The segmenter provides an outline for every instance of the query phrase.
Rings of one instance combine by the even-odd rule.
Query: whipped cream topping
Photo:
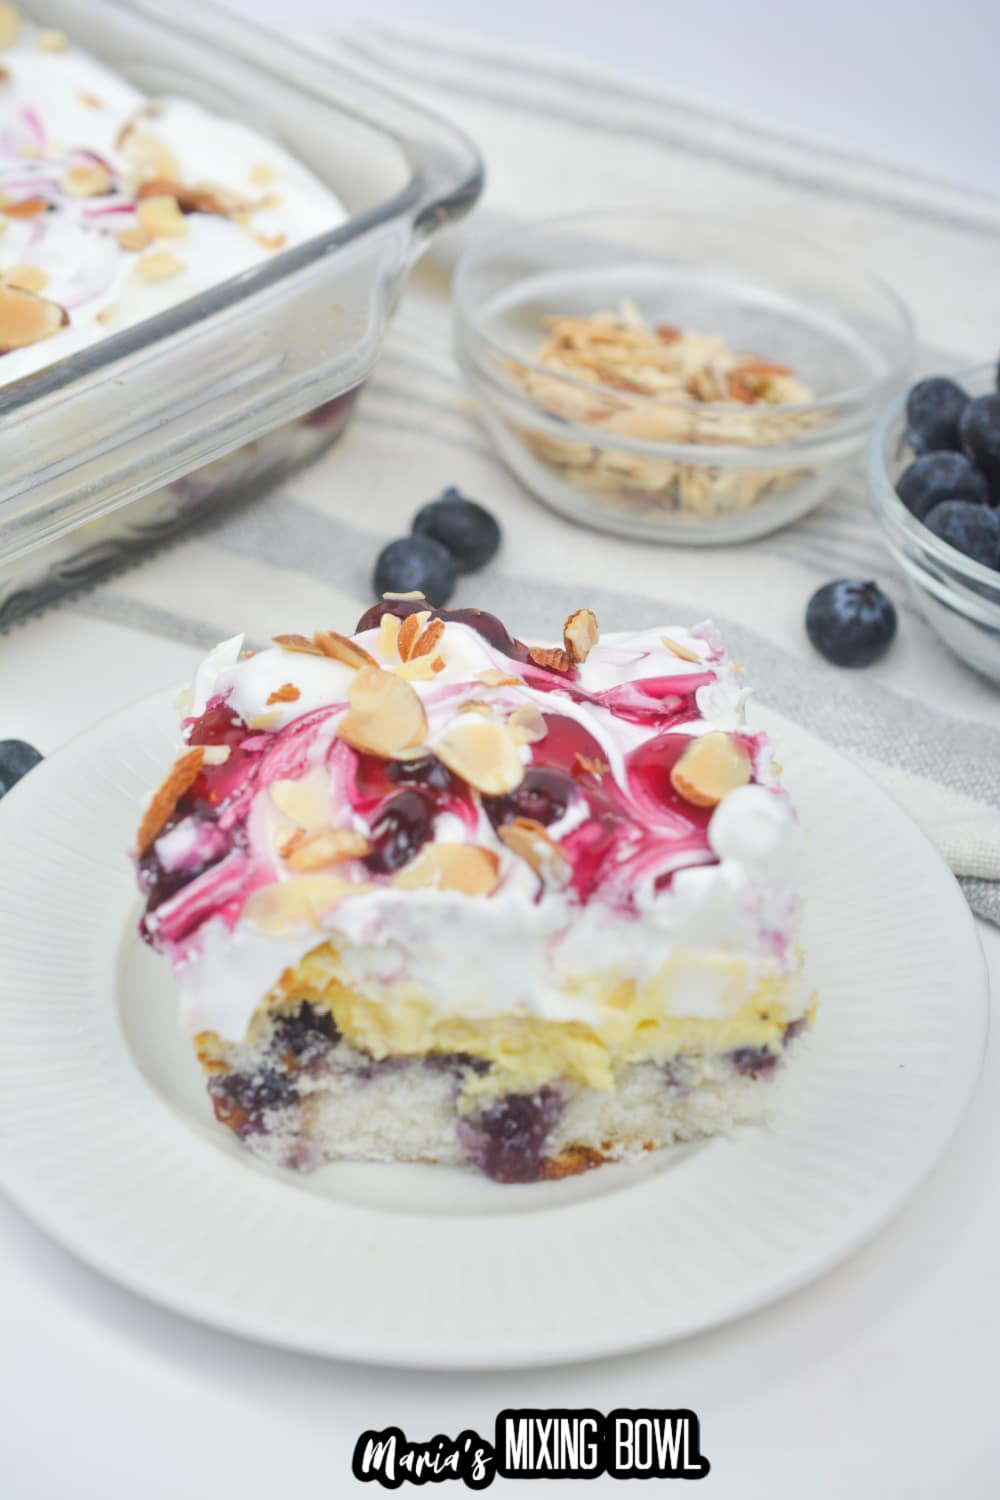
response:
[[[24,346],[9,343],[0,315],[0,381],[14,381],[256,265],[277,252],[331,228],[346,219],[344,208],[324,183],[277,144],[235,120],[224,118],[183,97],[151,101],[89,54],[24,21],[0,56],[0,284],[24,288],[63,309],[69,322]],[[181,211],[149,209],[152,198],[179,200]]]
[[[416,997],[444,1013],[473,1017],[520,1014],[599,1025],[608,994],[623,980],[661,988],[668,1015],[721,1019],[736,1012],[762,983],[798,973],[798,822],[776,778],[768,739],[745,723],[746,689],[712,625],[603,635],[577,664],[514,642],[497,620],[473,611],[440,611],[441,632],[420,601],[392,601],[367,613],[354,637],[336,639],[333,656],[278,645],[244,656],[239,636],[217,647],[195,675],[183,732],[189,745],[206,747],[202,767],[139,862],[148,901],[144,933],[177,967],[185,1026],[240,1041],[263,996],[285,970],[330,938],[357,988],[392,1005]],[[362,675],[400,679],[423,711],[418,738],[388,756],[357,748],[358,684]],[[706,798],[692,747],[700,738],[739,784]],[[403,616],[437,635],[424,656],[400,656]],[[807,987],[791,983],[782,1002],[790,1020],[807,1008]],[[486,743],[494,762],[475,759]]]

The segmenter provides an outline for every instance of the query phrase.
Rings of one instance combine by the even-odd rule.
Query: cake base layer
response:
[[[474,1166],[499,1182],[528,1182],[562,1177],[641,1152],[723,1133],[766,1118],[775,1103],[774,1079],[783,1066],[785,1049],[743,1048],[726,1052],[681,1052],[669,1061],[626,1063],[616,1071],[613,1087],[597,1089],[560,1079],[530,1092],[506,1092],[478,1102],[467,1095],[466,1084],[486,1066],[480,1059],[458,1053],[372,1058],[339,1034],[330,1014],[305,1003],[295,1012],[275,1016],[251,1045],[225,1048],[225,1059],[202,1052],[215,1113],[260,1159],[306,1171],[333,1159]],[[786,1045],[802,1028],[790,1025],[785,1034]]]

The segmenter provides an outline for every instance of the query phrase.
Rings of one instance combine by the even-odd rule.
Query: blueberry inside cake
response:
[[[502,1183],[562,1177],[634,1153],[725,1131],[766,1113],[790,1044],[809,1025],[813,1004],[798,949],[797,824],[765,736],[746,727],[742,680],[713,625],[601,635],[593,613],[580,608],[565,623],[561,646],[527,646],[484,611],[431,609],[421,596],[388,597],[365,613],[353,634],[284,635],[254,654],[236,637],[215,649],[197,673],[183,723],[184,749],[144,813],[136,846],[145,939],[170,959],[178,977],[183,1025],[194,1041],[217,1118],[259,1157],[302,1170],[336,1158],[471,1165]]]

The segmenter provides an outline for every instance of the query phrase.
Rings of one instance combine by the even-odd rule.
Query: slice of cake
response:
[[[187,745],[148,807],[137,838],[143,936],[170,959],[179,978],[183,1024],[194,1040],[218,1119],[263,1158],[304,1169],[333,1158],[472,1164],[501,1182],[559,1177],[632,1153],[723,1131],[765,1112],[789,1043],[807,1026],[813,1009],[798,947],[797,823],[764,735],[746,728],[741,677],[712,625],[600,636],[594,614],[582,608],[567,620],[561,646],[524,646],[493,616],[474,610],[431,610],[421,596],[389,597],[363,615],[355,634],[284,635],[260,653],[242,652],[239,637],[216,648],[197,673],[182,732]]]

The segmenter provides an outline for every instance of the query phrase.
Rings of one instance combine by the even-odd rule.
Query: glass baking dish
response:
[[[208,3],[183,7],[170,0],[30,0],[31,19],[66,33],[149,95],[182,94],[275,138],[327,183],[348,209],[348,221],[202,293],[0,390],[0,626],[96,576],[215,507],[238,500],[316,456],[338,437],[374,364],[406,274],[436,228],[468,211],[482,190],[482,166],[474,146],[453,126],[349,69]]]

